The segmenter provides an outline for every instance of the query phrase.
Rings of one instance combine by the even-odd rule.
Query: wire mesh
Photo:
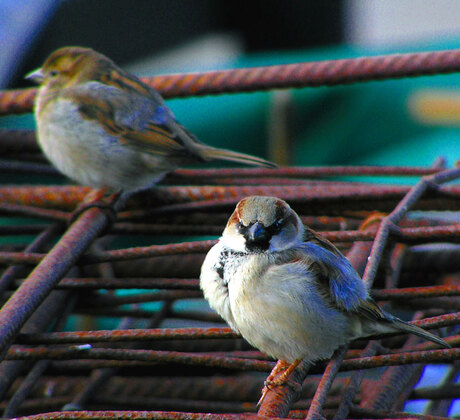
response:
[[[21,416],[32,419],[235,419],[259,416],[303,418],[446,418],[453,401],[460,397],[460,388],[456,382],[460,356],[458,326],[460,319],[460,225],[458,217],[444,218],[444,212],[460,211],[460,185],[445,185],[460,178],[460,168],[447,169],[439,159],[430,167],[323,167],[264,169],[177,170],[155,189],[138,195],[115,220],[105,209],[80,206],[92,191],[82,186],[21,186],[4,184],[0,188],[1,237],[0,248],[0,297],[3,306],[0,313],[0,408],[6,418]],[[254,194],[275,195],[288,201],[305,222],[338,245],[373,290],[374,299],[422,327],[437,330],[453,347],[445,350],[403,335],[355,341],[331,359],[308,368],[301,365],[294,373],[296,382],[304,382],[300,393],[286,385],[270,390],[260,408],[255,407],[264,381],[276,362],[253,349],[204,304],[198,283],[199,269],[207,250],[216,242],[207,237],[219,235],[238,199]],[[168,97],[289,87],[327,85],[377,79],[449,72],[460,70],[460,50],[236,70],[202,75],[162,76],[147,80]],[[6,173],[60,177],[41,156],[32,131],[4,130],[0,132],[0,172]],[[35,90],[0,92],[0,114],[30,112]],[[442,383],[413,389],[427,365],[443,364],[448,371]],[[418,180],[414,187],[368,182],[368,176],[400,176]],[[431,400],[425,415],[404,413],[404,402],[419,399]],[[358,181],[338,181],[336,177],[353,175]],[[176,243],[175,238],[194,236],[194,241]],[[409,217],[412,210],[420,210],[417,218]],[[161,243],[166,234],[170,243]]]

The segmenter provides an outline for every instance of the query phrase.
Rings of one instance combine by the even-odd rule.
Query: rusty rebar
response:
[[[109,278],[103,277],[99,278],[95,277],[91,278],[65,278],[60,281],[56,287],[58,289],[178,289],[199,290],[199,279],[166,278],[132,278],[128,277],[120,278]]]
[[[460,296],[460,285],[441,285],[439,286],[427,286],[423,287],[401,288],[378,290],[373,290],[372,293],[373,298],[377,300],[384,300],[388,299],[395,300],[429,297],[444,296]]]
[[[306,420],[319,420],[323,418],[321,412],[328,393],[336,376],[343,361],[347,350],[347,346],[343,346],[336,350],[333,356],[329,362],[321,379],[310,406]]]
[[[146,419],[163,420],[234,420],[241,419],[241,415],[237,414],[219,414],[166,411],[74,411],[70,412],[65,412],[43,413],[36,415],[24,416],[17,419],[20,420],[64,420],[68,419],[77,420],[103,420],[107,419],[114,420],[142,420]],[[243,415],[247,419],[260,419],[254,414],[247,413]],[[279,420],[274,417],[273,420]]]
[[[8,402],[7,406],[6,406],[2,416],[8,418],[15,416],[19,408],[35,386],[36,383],[49,366],[51,361],[49,360],[39,360],[31,369],[18,388]],[[70,293],[66,293],[63,297],[66,302],[66,305],[54,328],[59,331],[64,327],[67,320],[72,311],[77,298],[76,296],[70,296]]]
[[[4,352],[27,320],[60,280],[74,264],[79,257],[86,251],[89,246],[108,224],[108,217],[99,209],[93,208],[82,214],[64,235],[59,242],[47,255],[33,271],[26,280],[7,302],[0,311],[0,353]]]
[[[27,254],[32,253],[39,251],[43,251],[47,249],[53,238],[62,231],[62,226],[59,224],[53,224],[45,230],[23,251]],[[20,277],[25,275],[28,271],[27,266],[21,265],[10,266],[10,267],[2,273],[0,280],[0,295],[2,295],[5,291],[12,283],[16,279]]]
[[[169,339],[180,340],[189,339],[205,339],[216,338],[223,339],[240,337],[232,329],[227,327],[223,328],[212,327],[210,328],[186,328],[134,329],[82,331],[54,332],[30,335],[18,334],[16,343],[27,344],[56,344],[79,343],[114,342],[135,341],[167,340]]]
[[[430,401],[429,405],[426,411],[427,412],[433,415],[448,416],[450,409],[452,405],[452,402],[444,398],[443,399],[432,401]],[[440,388],[448,388],[453,386],[456,382],[459,372],[459,362],[457,361],[452,364],[449,368],[449,370],[446,375],[442,378],[441,383],[437,386]]]
[[[66,306],[69,292],[61,291],[53,291],[44,301],[39,307],[31,316],[27,321],[22,329],[23,333],[32,333],[41,332],[49,327],[63,312]],[[10,386],[17,377],[24,369],[27,365],[26,361],[7,361],[3,360],[0,365],[0,399],[4,398]]]
[[[250,68],[196,73],[168,75],[145,78],[141,79],[156,89],[166,98],[206,95],[239,92],[249,92],[279,88],[288,88],[328,86],[366,81],[436,74],[447,74],[460,70],[460,50],[455,50],[430,52],[388,55],[372,57],[356,58]],[[36,89],[24,89],[12,91],[0,91],[0,114],[29,112],[32,108],[34,98],[36,93]]]
[[[45,347],[25,348],[11,347],[6,356],[6,360],[29,360],[52,359],[58,360],[79,359],[106,359],[147,362],[155,364],[160,363],[178,363],[188,365],[193,365],[224,368],[240,370],[269,371],[273,368],[274,362],[230,357],[223,357],[204,354],[199,354],[182,352],[128,349],[117,349],[91,348],[91,345],[84,345],[71,346],[64,348],[51,348]],[[392,358],[393,363],[398,363],[398,359]]]
[[[416,177],[433,174],[441,171],[443,169],[434,167],[384,166],[310,166],[308,167],[283,167],[274,169],[252,168],[216,169],[178,169],[169,176],[172,182],[177,182],[183,179],[214,178],[238,178],[242,177],[255,178],[274,178],[278,177],[289,178],[308,178],[329,177],[352,176],[405,176]]]
[[[409,397],[412,399],[431,399],[429,400],[438,399],[453,399],[457,398],[460,394],[460,384],[457,383],[453,384],[441,384],[441,386],[429,386],[413,389]]]
[[[433,420],[447,420],[450,418],[444,417],[435,416],[416,414],[407,412],[395,411],[376,410],[353,406],[351,410],[351,415],[356,416],[356,418],[367,419],[373,418],[378,419],[410,419]]]
[[[294,208],[302,212],[302,205],[308,205],[309,214],[324,214],[324,210],[332,208],[337,211],[338,202],[343,210],[376,210],[385,211],[395,205],[411,188],[403,186],[362,185],[334,186],[332,182],[329,186],[308,186],[303,185],[291,186],[197,186],[193,187],[185,186],[158,187],[152,190],[152,194],[144,197],[145,206],[154,208],[147,211],[138,212],[137,218],[200,210],[207,212],[218,209],[229,211],[234,207],[237,201],[249,195],[268,195],[280,197],[292,203]],[[88,187],[70,186],[62,186],[45,187],[6,187],[0,188],[0,201],[11,204],[73,210],[84,198],[89,191]],[[417,205],[417,209],[441,209],[459,210],[460,186],[444,186],[422,198]]]
[[[421,222],[403,219],[409,209],[459,210],[460,186],[439,186],[454,175],[437,164],[430,167],[341,167],[283,168],[273,171],[256,169],[206,170],[180,170],[168,176],[162,186],[132,202],[109,232],[113,235],[163,234],[219,235],[237,200],[251,194],[275,195],[288,200],[306,223],[327,231],[322,234],[340,246],[361,274],[375,237],[371,260],[364,279],[386,289],[375,291],[374,297],[411,309],[432,306],[416,324],[425,328],[457,326],[460,321],[456,298],[459,294],[458,249],[460,226],[457,220],[424,214]],[[214,242],[210,241],[89,252],[82,256],[81,243],[93,243],[99,234],[89,237],[75,235],[75,241],[56,269],[51,264],[34,290],[30,279],[22,280],[15,274],[2,295],[3,302],[11,293],[9,319],[0,318],[0,348],[3,335],[17,338],[7,354],[8,359],[0,364],[0,384],[4,393],[29,360],[38,360],[36,378],[42,361],[48,359],[51,372],[81,374],[97,368],[111,368],[104,374],[92,376],[83,391],[55,397],[27,400],[20,406],[38,415],[34,418],[251,418],[244,410],[254,411],[255,393],[246,405],[227,397],[226,404],[200,401],[200,394],[187,398],[185,392],[169,399],[133,394],[122,401],[130,408],[134,404],[162,410],[169,408],[177,411],[158,411],[43,413],[68,402],[91,399],[102,408],[121,407],[122,400],[101,392],[101,384],[120,368],[128,368],[122,373],[134,372],[133,383],[138,377],[136,367],[154,375],[177,372],[186,364],[191,370],[189,380],[194,383],[193,368],[200,372],[241,371],[242,383],[257,371],[268,372],[274,364],[258,352],[250,351],[238,336],[226,328],[215,328],[215,335],[195,327],[182,330],[142,330],[80,331],[65,333],[43,333],[55,311],[51,315],[37,312],[36,328],[25,328],[17,335],[21,324],[31,315],[37,303],[54,287],[66,289],[65,295],[82,291],[84,298],[74,312],[94,316],[134,317],[132,322],[142,322],[159,312],[143,307],[121,307],[126,303],[197,297],[199,268],[205,253]],[[355,59],[189,75],[177,75],[145,79],[167,96],[179,96],[307,85],[349,83],[353,81],[460,70],[460,50],[443,52]],[[335,363],[334,370],[357,371],[344,391],[343,379],[337,395],[325,399],[334,375],[324,375],[309,415],[346,416],[347,408],[356,417],[406,417],[410,414],[356,407],[359,377],[367,369],[379,366],[399,366],[388,370],[406,370],[405,364],[452,362],[460,359],[459,349],[439,350],[431,342],[400,348],[403,337],[386,337],[377,356],[362,350],[364,341],[354,342],[343,363]],[[71,214],[90,190],[84,187],[7,187],[0,188],[0,214],[38,218],[47,222],[70,222]],[[32,131],[0,131],[0,151],[8,160],[0,162],[0,170],[47,174],[56,172],[43,161]],[[31,277],[50,259],[41,250],[22,252],[25,245],[1,246],[0,264],[21,264],[26,274],[32,265],[40,264]],[[361,176],[426,176],[414,187],[326,181],[318,178]],[[23,112],[31,108],[34,90],[0,92],[0,112]],[[295,396],[293,389],[281,388],[267,396],[265,412],[273,415],[289,409]],[[216,314],[199,310],[184,311],[171,307],[167,321],[222,322]],[[105,296],[88,288],[159,288],[159,292],[144,292],[126,297]],[[391,213],[381,225],[376,238],[376,226],[367,231],[356,230],[360,221],[376,210]],[[40,228],[22,226],[1,228],[0,234],[38,233],[48,226],[42,222]],[[396,410],[409,393],[415,374],[398,385],[399,400],[391,408]],[[427,243],[432,247],[436,241],[450,241],[450,251],[444,246],[438,254],[426,245],[410,248],[409,244]],[[79,266],[79,273],[63,279],[66,264]],[[304,399],[293,416],[305,415],[311,392]],[[221,378],[220,390],[231,389],[233,374]],[[119,348],[123,342],[146,347],[147,340],[149,350]],[[313,374],[324,373],[325,363],[317,363],[309,370]],[[236,411],[241,414],[207,414],[188,411]],[[95,225],[94,220],[86,220],[81,226],[80,234]],[[301,367],[294,378],[301,383],[307,373]],[[418,289],[407,283],[408,275],[417,277]],[[458,347],[460,336],[452,335],[446,341]],[[426,394],[427,398],[436,398],[440,386]],[[458,397],[458,389],[445,394],[450,399]],[[387,257],[394,244],[398,244],[391,261]],[[201,185],[212,177],[214,186]],[[391,269],[376,271],[391,262]],[[431,419],[435,417],[418,415],[413,417]],[[18,304],[22,295],[25,309]],[[256,380],[260,384],[263,374],[259,373]],[[31,386],[30,377],[22,385]],[[103,348],[90,348],[92,342]],[[66,234],[55,247],[66,241]],[[314,377],[313,390],[319,386]],[[12,327],[4,326],[12,320]]]
[[[93,399],[99,387],[108,381],[118,372],[118,368],[113,367],[111,368],[97,369],[92,372],[90,379],[83,390],[76,395],[70,404],[63,405],[63,410],[81,410],[89,401]],[[151,329],[158,327],[164,319],[170,310],[171,302],[163,302],[161,309],[150,319],[148,327]],[[125,318],[117,325],[121,328],[127,328],[136,326],[136,321],[131,318]],[[107,274],[113,275],[112,266]]]
[[[95,264],[105,262],[116,262],[145,258],[174,255],[186,253],[199,254],[207,252],[216,242],[216,240],[207,240],[164,245],[155,245],[144,247],[127,248],[120,250],[103,251],[96,253],[89,253],[81,257],[78,262],[80,264]],[[435,240],[443,240],[448,239],[452,241],[459,241],[460,224],[452,224],[454,225],[442,226],[411,228],[399,228],[395,235],[398,240],[410,243],[420,243],[425,241],[429,237]],[[28,264],[37,264],[44,258],[46,254],[34,253],[10,252],[0,252],[0,263],[9,264],[15,264],[19,263]],[[375,237],[375,232],[352,231],[338,232],[322,232],[322,235],[333,241],[338,242],[371,241]],[[388,236],[392,233],[388,231]]]
[[[400,409],[398,401],[403,401],[415,384],[414,382],[419,378],[423,368],[421,365],[413,365],[405,367],[397,366],[393,366],[389,368],[382,374],[381,379],[367,398],[364,398],[360,405],[362,407],[372,409],[388,410],[392,409],[395,410]],[[420,340],[418,337],[410,336],[403,346],[402,350],[409,348]],[[420,318],[421,314],[416,312],[415,319]]]
[[[42,219],[47,220],[68,222],[70,218],[70,213],[65,212],[53,209],[44,208],[32,206],[8,203],[2,202],[0,205],[0,213],[11,215],[19,215],[29,217]]]
[[[95,360],[104,362],[91,364],[93,366],[118,366],[149,365],[161,363],[175,363],[189,365],[216,367],[243,371],[248,370],[268,372],[274,367],[274,362],[204,354],[170,351],[144,350],[132,350],[91,348],[81,345],[65,348],[56,348],[40,347],[34,348],[12,347],[7,354],[7,360],[38,360],[50,358],[57,360],[77,360],[82,359],[86,361]],[[340,367],[340,372],[345,372],[362,369],[371,369],[386,366],[408,365],[422,363],[432,363],[436,364],[449,362],[460,359],[460,349],[414,351],[369,357],[362,357],[345,360]],[[324,370],[324,364],[318,363],[310,369],[312,374],[321,374]],[[108,361],[119,362],[123,363],[103,364]],[[284,397],[291,395],[287,393]]]
[[[356,394],[358,393],[365,374],[365,370],[359,370],[352,375],[349,382],[345,387],[339,406],[334,416],[334,420],[341,420],[347,417],[355,399]],[[370,357],[374,356],[378,349],[378,345],[375,341],[371,341],[366,347],[363,353],[363,357]]]
[[[218,327],[200,328],[195,327],[191,328],[129,329],[100,330],[94,331],[72,331],[43,333],[25,334],[19,333],[16,338],[16,343],[25,344],[60,344],[83,343],[112,342],[148,341],[165,340],[227,339],[241,337],[230,328],[226,327]],[[416,325],[422,326],[425,328],[437,328],[448,325],[454,325],[460,321],[460,313],[455,314],[448,314],[438,317],[427,318],[413,322]]]
[[[390,233],[400,231],[396,226],[427,190],[439,190],[439,185],[446,182],[456,179],[460,177],[460,168],[455,168],[432,175],[423,177],[407,194],[390,214],[385,218],[381,224],[375,240],[373,246],[366,269],[363,276],[363,280],[368,284],[372,284],[372,280],[375,276]]]

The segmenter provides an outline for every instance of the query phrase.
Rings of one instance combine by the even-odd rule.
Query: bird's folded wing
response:
[[[313,236],[310,241],[303,244],[302,248],[308,257],[308,260],[313,259],[314,263],[310,264],[310,269],[315,271],[317,281],[319,282],[319,288],[329,301],[329,303],[338,309],[353,312],[366,318],[376,321],[388,321],[387,317],[377,304],[369,296],[366,287],[355,270],[348,261],[333,244],[312,231]],[[308,239],[308,231],[306,237]]]
[[[165,104],[159,104],[148,98],[135,95],[130,95],[116,88],[99,84],[93,82],[93,89],[78,87],[74,89],[68,89],[61,95],[65,98],[71,99],[78,104],[78,110],[83,118],[97,122],[111,135],[115,137],[123,144],[145,153],[168,155],[184,151],[184,139],[178,133],[185,130],[175,121],[173,116]]]
[[[360,304],[355,310],[358,314],[373,321],[390,321],[387,314],[384,313],[374,300],[369,297]]]
[[[366,287],[356,271],[349,262],[328,240],[327,244],[333,247],[332,251],[320,245],[322,238],[315,234],[315,240],[303,243],[301,247],[308,269],[313,272],[318,283],[318,287],[322,294],[327,299],[329,304],[340,310],[359,313],[367,317],[378,318],[384,317],[383,313],[377,305],[369,297]]]

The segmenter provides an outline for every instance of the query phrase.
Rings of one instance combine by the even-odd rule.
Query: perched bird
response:
[[[274,197],[252,196],[241,200],[231,216],[219,241],[208,253],[202,266],[200,280],[201,288],[211,307],[219,313],[235,331],[240,333],[251,345],[274,358],[287,362],[286,366],[290,365],[280,377],[268,384],[279,385],[287,381],[289,375],[302,360],[310,362],[331,357],[334,351],[355,338],[384,333],[404,332],[412,333],[445,347],[450,347],[444,340],[416,326],[407,323],[383,311],[370,297],[365,284],[346,258],[333,244],[302,224],[301,220],[285,201]]]
[[[38,141],[44,153],[57,169],[78,183],[96,188],[105,188],[110,191],[134,191],[146,188],[158,181],[167,173],[184,165],[220,160],[236,162],[255,166],[276,167],[272,163],[257,157],[208,146],[200,142],[183,126],[179,124],[159,93],[135,76],[121,69],[107,57],[91,49],[79,47],[64,47],[53,52],[47,59],[41,68],[30,73],[25,77],[41,84],[35,102],[35,115],[38,131]]]

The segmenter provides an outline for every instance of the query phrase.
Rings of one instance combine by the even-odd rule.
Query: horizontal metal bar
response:
[[[328,86],[375,80],[437,74],[444,74],[460,71],[460,50],[449,50],[418,53],[399,54],[313,62],[216,71],[200,73],[177,74],[140,78],[146,83],[158,90],[165,98],[243,92],[249,92],[279,88],[288,88]],[[31,112],[36,89],[20,89],[0,92],[0,114]]]

